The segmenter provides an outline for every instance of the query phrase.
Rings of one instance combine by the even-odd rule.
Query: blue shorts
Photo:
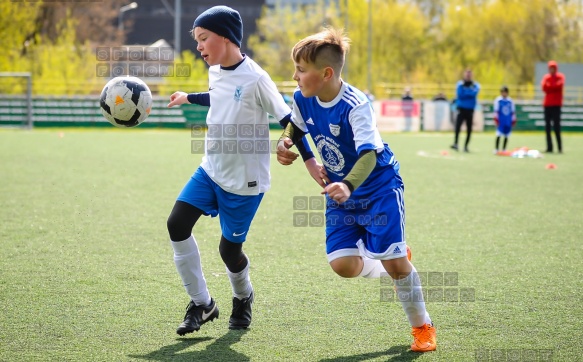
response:
[[[338,205],[330,199],[327,200],[326,219],[326,251],[329,262],[338,258],[348,256],[365,256],[372,259],[387,260],[406,256],[405,227],[405,214],[403,193],[405,189],[401,187],[375,194],[372,198],[357,200],[349,199],[345,204]]]
[[[511,133],[512,129],[512,125],[510,124],[503,124],[505,125],[500,125],[497,127],[496,134],[498,136],[502,136],[509,137]]]
[[[225,191],[209,177],[203,169],[199,167],[184,187],[177,199],[192,205],[203,211],[204,215],[214,217],[219,215],[220,223],[223,236],[228,240],[235,243],[241,243],[245,241],[251,223],[263,197],[263,193],[256,195],[238,195]]]

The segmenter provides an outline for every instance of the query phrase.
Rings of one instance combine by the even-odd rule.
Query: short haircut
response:
[[[314,64],[317,68],[321,69],[327,67],[332,67],[336,75],[340,76],[345,60],[345,56],[348,52],[350,47],[350,40],[344,33],[343,29],[336,29],[331,27],[327,27],[318,33],[309,36],[301,40],[293,47],[291,55],[293,61],[297,63],[302,60],[308,63]]]

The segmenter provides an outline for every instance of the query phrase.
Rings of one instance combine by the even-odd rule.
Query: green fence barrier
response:
[[[33,127],[113,127],[102,115],[98,98],[94,97],[47,98],[33,97],[32,101],[33,107]],[[145,128],[163,127],[168,128],[187,128],[193,125],[204,125],[208,109],[209,108],[195,105],[184,105],[178,108],[167,108],[168,99],[162,98],[154,98],[151,114],[140,127]],[[5,96],[0,96],[0,125],[11,126],[25,125],[27,114],[26,101],[25,97]]]
[[[513,130],[544,131],[545,126],[543,106],[539,103],[520,103],[516,102],[516,108],[517,123]],[[570,104],[562,106],[561,125],[562,130],[567,131],[583,131],[583,105],[576,105]],[[484,115],[485,130],[495,130],[493,104],[482,104]]]
[[[33,127],[113,127],[101,114],[98,97],[94,96],[86,97],[33,97]],[[154,97],[151,114],[139,128],[189,128],[194,125],[205,126],[208,107],[194,105],[183,105],[179,107],[167,108],[168,99],[164,97]],[[27,102],[24,96],[12,96],[0,95],[0,126],[25,126],[27,121]],[[540,103],[516,102],[517,123],[514,130],[544,130],[544,117],[543,108]],[[562,119],[561,123],[563,131],[583,131],[583,105],[570,104],[562,106]],[[495,129],[493,107],[493,103],[482,103],[486,131]],[[279,129],[280,127],[276,119],[270,118],[270,128]]]
[[[33,97],[32,101],[33,115],[33,127],[113,127],[101,114],[98,97]],[[168,99],[164,97],[154,97],[150,116],[138,127],[143,128],[189,128],[195,125],[200,126],[205,126],[208,107],[193,105],[183,105],[179,107],[167,108]],[[25,96],[6,96],[0,95],[0,126],[21,126],[26,125],[27,117],[27,102]],[[278,122],[270,117],[270,128],[280,128]]]

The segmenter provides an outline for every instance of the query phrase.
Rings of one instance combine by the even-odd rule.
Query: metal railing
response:
[[[378,99],[400,99],[406,88],[410,88],[411,93],[415,100],[432,100],[438,93],[443,93],[447,99],[451,101],[455,98],[455,83],[449,84],[428,84],[386,83],[377,83],[371,92]],[[58,80],[41,80],[32,78],[32,94],[46,96],[75,95],[97,95],[101,93],[103,87],[109,79],[105,78],[97,78],[87,81],[70,80],[66,81]],[[177,90],[188,92],[201,92],[208,89],[208,83],[206,79],[192,79],[175,77],[161,78],[146,78],[142,78],[148,85],[154,95],[166,96]],[[538,84],[530,84],[526,85],[507,85],[511,96],[514,100],[527,101],[540,101],[545,97]],[[25,92],[26,86],[22,81],[15,78],[5,77],[0,77],[0,94],[21,94]],[[564,99],[565,103],[583,103],[583,87],[565,86]],[[500,85],[481,84],[481,90],[478,98],[482,101],[493,101],[500,93]],[[280,92],[291,95],[297,86],[296,81],[280,81],[275,82]]]
[[[412,96],[417,100],[429,100],[434,98],[437,94],[443,93],[449,101],[455,99],[455,83],[449,84],[417,84],[395,83],[379,83],[374,89],[373,93],[377,99],[400,99],[406,88],[410,88]],[[527,85],[506,85],[509,89],[509,94],[512,99],[524,101],[542,101],[544,94],[538,84],[529,84]],[[481,89],[478,98],[483,101],[493,100],[500,95],[500,89],[503,85],[480,84]],[[564,93],[564,101],[567,103],[583,103],[583,87],[565,86]]]

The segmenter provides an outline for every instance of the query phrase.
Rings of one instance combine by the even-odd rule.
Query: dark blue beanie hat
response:
[[[243,35],[243,27],[242,20],[239,13],[235,10],[226,6],[214,6],[200,14],[194,21],[193,28],[199,27],[204,28],[230,40],[240,48],[241,46]]]

